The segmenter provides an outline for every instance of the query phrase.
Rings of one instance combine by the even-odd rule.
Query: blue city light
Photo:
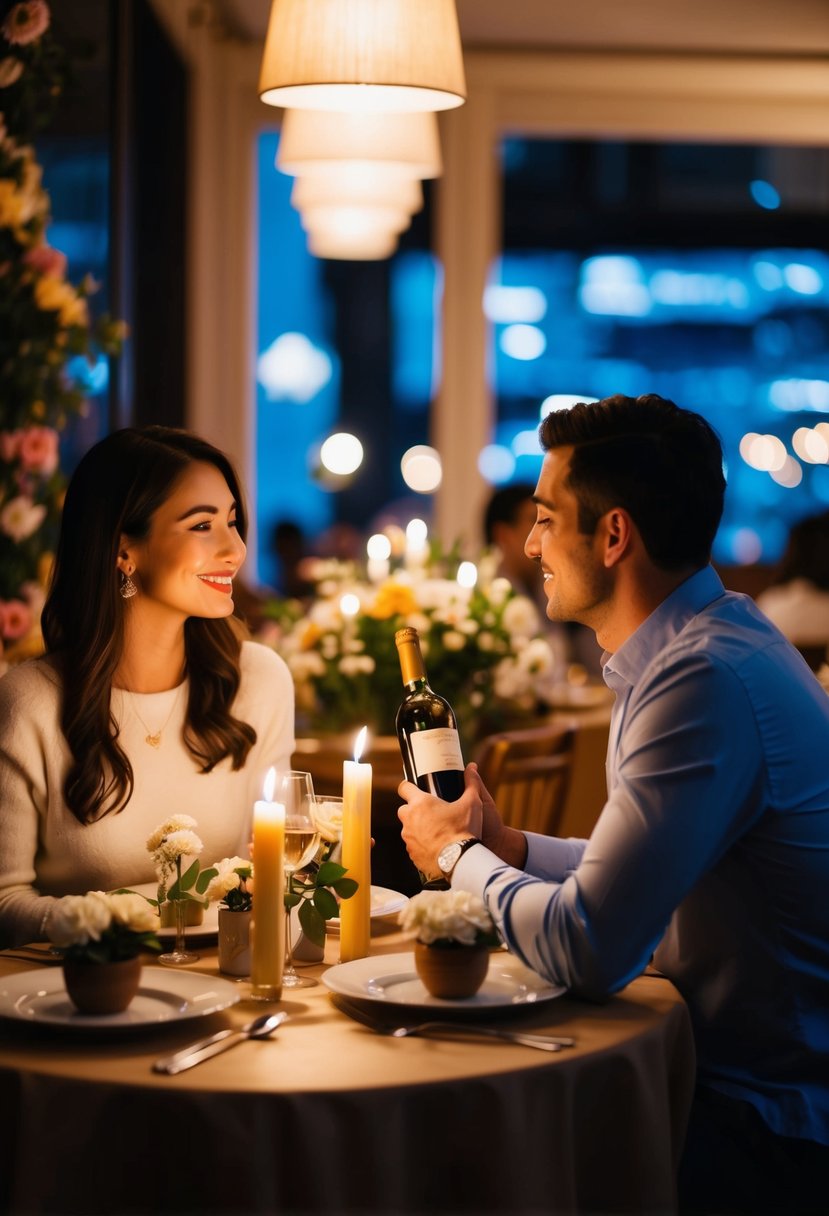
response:
[[[749,188],[752,198],[762,208],[768,210],[775,210],[780,208],[781,200],[779,193],[773,185],[767,181],[757,178],[750,183]]]

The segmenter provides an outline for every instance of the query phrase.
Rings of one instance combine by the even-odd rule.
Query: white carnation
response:
[[[103,893],[96,892],[85,895],[72,895],[61,898],[51,912],[48,923],[50,939],[56,946],[63,948],[75,945],[85,945],[91,940],[98,941],[111,922],[111,911],[106,898]]]
[[[444,891],[424,891],[414,896],[400,913],[399,922],[405,931],[416,933],[417,939],[427,945],[440,940],[451,940],[467,945],[474,945],[479,934],[491,934],[494,930],[493,922],[485,906],[479,897],[461,890]]]

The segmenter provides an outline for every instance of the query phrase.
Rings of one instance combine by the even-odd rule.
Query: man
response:
[[[680,1181],[689,1211],[810,1211],[812,1189],[829,1165],[829,698],[797,654],[747,597],[726,593],[708,561],[723,502],[722,452],[717,436],[702,418],[656,396],[614,397],[547,416],[539,431],[545,457],[536,492],[537,517],[525,546],[542,567],[551,620],[574,619],[592,627],[604,651],[604,678],[616,694],[608,753],[608,801],[589,842],[532,836],[504,827],[473,766],[468,767],[464,796],[446,804],[403,782],[402,833],[414,864],[484,898],[509,948],[539,973],[583,996],[602,999],[639,974],[649,959],[678,986],[690,1007],[698,1047],[698,1088]]]

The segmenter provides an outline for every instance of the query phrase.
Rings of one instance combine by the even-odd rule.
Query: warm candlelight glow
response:
[[[340,958],[343,962],[367,957],[370,946],[371,872],[371,804],[372,768],[370,764],[359,763],[367,738],[367,727],[364,726],[357,735],[354,746],[354,761],[345,761],[343,767],[343,800],[342,863],[346,868],[348,876],[358,882],[358,889],[352,898],[342,903],[340,910],[341,929],[340,936]]]
[[[255,999],[278,1000],[281,994],[284,953],[284,869],[285,805],[272,801],[276,779],[276,770],[272,767],[268,771],[264,784],[264,800],[256,801],[254,808],[253,847],[253,863],[256,880],[253,913],[252,943],[251,996]]]
[[[264,802],[273,802],[273,797],[276,779],[276,771],[273,766],[268,771],[265,778],[263,789]]]

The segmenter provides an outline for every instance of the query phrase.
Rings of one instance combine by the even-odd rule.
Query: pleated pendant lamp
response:
[[[259,94],[264,103],[282,107],[321,110],[394,113],[451,109],[464,103],[466,90],[455,0],[273,0],[260,75]]]

